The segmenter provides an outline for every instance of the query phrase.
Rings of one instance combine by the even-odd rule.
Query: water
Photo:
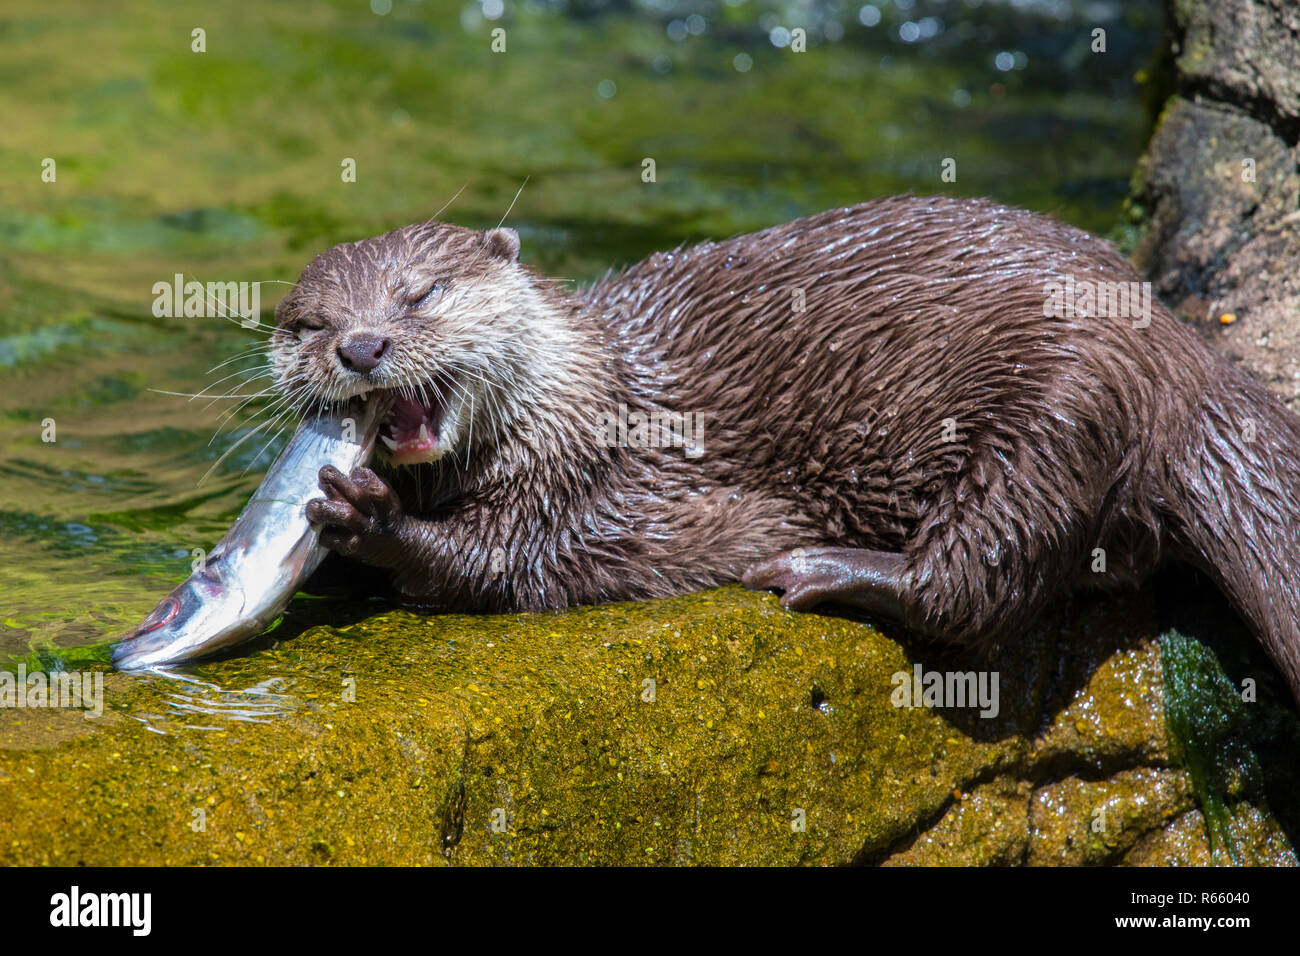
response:
[[[94,644],[132,627],[224,532],[287,436],[249,439],[215,469],[215,461],[248,431],[257,401],[221,425],[232,401],[190,401],[160,392],[251,391],[256,367],[259,334],[218,318],[157,318],[153,285],[173,280],[291,282],[316,251],[432,215],[459,193],[442,217],[478,228],[497,224],[526,178],[508,221],[522,233],[525,260],[547,273],[578,281],[682,242],[731,234],[874,196],[905,191],[992,195],[1106,233],[1117,226],[1128,176],[1143,146],[1150,122],[1135,80],[1158,40],[1159,2],[1127,3],[711,3],[514,3],[496,20],[497,4],[396,1],[384,16],[357,2],[119,4],[109,17],[96,2],[15,2],[0,17],[3,199],[0,214],[0,655]],[[789,29],[799,21],[809,30],[808,52],[791,52]],[[1088,51],[1093,27],[1107,29],[1108,53]],[[208,709],[238,714],[261,707],[239,699]],[[506,52],[492,53],[492,29],[505,28]],[[262,286],[265,320],[281,285]],[[940,181],[944,158],[956,160],[956,182]],[[196,24],[204,27],[206,53],[191,50]],[[278,689],[262,696],[269,714],[282,707]],[[41,180],[44,158],[55,161],[56,181]],[[345,160],[355,161],[356,182],[342,180]],[[177,699],[208,700],[199,690],[179,690]],[[654,160],[655,182],[642,181],[645,160]]]

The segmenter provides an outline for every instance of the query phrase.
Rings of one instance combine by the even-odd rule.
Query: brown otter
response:
[[[1061,291],[1141,280],[1107,242],[1045,217],[983,201],[903,196],[838,209],[752,234],[657,254],[580,292],[570,292],[519,264],[516,233],[427,222],[331,249],[313,260],[278,309],[272,351],[279,389],[300,409],[384,388],[401,396],[384,429],[384,471],[320,472],[324,496],[307,511],[335,552],[387,570],[396,589],[419,602],[451,609],[528,610],[670,595],[741,579],[750,587],[782,589],[785,607],[804,610],[826,601],[858,606],[946,640],[977,644],[1015,635],[1052,599],[1073,586],[1134,586],[1167,558],[1188,562],[1207,572],[1249,623],[1300,698],[1300,423],[1268,392],[1211,351],[1157,302],[1149,303],[1148,322],[1087,307],[1052,308]],[[703,451],[644,441],[609,442],[608,416],[621,406],[643,414],[704,414]]]

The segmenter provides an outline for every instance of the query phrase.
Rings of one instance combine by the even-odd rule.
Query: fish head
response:
[[[248,636],[249,624],[241,620],[244,598],[241,588],[223,579],[210,558],[208,567],[192,575],[166,596],[140,624],[114,647],[112,657],[114,666],[122,670],[148,669],[182,661],[213,652]]]

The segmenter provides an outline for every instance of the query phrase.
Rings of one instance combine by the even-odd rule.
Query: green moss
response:
[[[1256,804],[1264,803],[1261,767],[1249,740],[1251,719],[1240,689],[1234,686],[1222,669],[1215,655],[1201,643],[1172,629],[1161,636],[1162,662],[1165,686],[1165,715],[1176,758],[1187,768],[1206,825],[1212,851],[1239,865],[1242,856],[1233,829],[1234,806],[1248,797]]]
[[[45,731],[61,741],[52,750],[39,747],[48,713],[24,712],[0,744],[0,797],[13,838],[0,851],[5,862],[136,863],[282,862],[635,863],[847,862],[865,848],[883,849],[944,803],[953,787],[1017,751],[1015,740],[972,741],[933,712],[896,710],[889,704],[890,674],[911,666],[898,647],[859,623],[780,611],[771,597],[728,589],[678,601],[580,610],[569,614],[423,618],[392,611],[345,628],[315,627],[286,642],[192,669],[202,685],[108,674],[109,716]],[[62,842],[89,821],[103,840]],[[193,809],[206,808],[207,830],[192,830]],[[275,720],[259,724],[229,719],[234,711]]]
[[[426,864],[749,864],[1115,862],[1189,810],[1191,784],[1163,753],[1158,652],[1151,641],[1115,641],[1112,626],[1143,627],[1142,602],[1101,606],[1046,625],[984,665],[1004,675],[1000,714],[984,720],[967,711],[897,708],[890,702],[896,672],[949,666],[923,646],[912,653],[862,622],[781,611],[774,597],[731,587],[682,598],[544,614],[422,617],[398,610],[372,615],[325,600],[293,603],[280,628],[225,659],[185,668],[183,678],[103,672],[104,648],[46,648],[23,659],[27,668],[94,668],[103,675],[107,709],[98,721],[76,711],[8,710],[0,720],[0,863],[122,864]],[[1294,860],[1271,817],[1234,820],[1245,863]],[[1197,858],[1196,833],[1178,832],[1143,859]],[[1099,807],[1106,811],[1106,830],[1092,827]]]

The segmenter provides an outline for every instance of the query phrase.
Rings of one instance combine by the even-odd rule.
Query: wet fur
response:
[[[901,197],[835,210],[749,235],[656,255],[572,295],[515,262],[508,238],[430,222],[331,250],[316,259],[277,312],[276,364],[285,390],[303,384],[299,404],[345,397],[331,345],[348,328],[377,326],[402,342],[401,384],[441,381],[476,392],[472,447],[466,424],[443,461],[388,474],[405,515],[356,556],[388,569],[402,592],[442,607],[479,610],[538,609],[675,594],[737,580],[749,566],[795,548],[835,547],[896,553],[911,598],[906,624],[949,640],[975,644],[1015,637],[1044,606],[1070,588],[1134,586],[1168,558],[1205,569],[1237,606],[1300,696],[1300,638],[1296,572],[1300,565],[1300,423],[1267,392],[1205,346],[1156,301],[1148,329],[1115,318],[1044,318],[1045,284],[1052,281],[1137,282],[1132,266],[1104,241],[1045,217],[979,200]],[[599,416],[622,402],[632,410],[704,413],[705,454],[689,459],[680,448],[606,448]],[[447,280],[448,292],[426,312],[412,316],[403,304],[435,275]],[[326,321],[315,346],[292,340],[293,329],[309,315]],[[1107,573],[1091,573],[1094,548],[1105,549]],[[945,441],[945,419],[955,419],[957,441]],[[806,309],[793,309],[795,289],[803,289]]]

